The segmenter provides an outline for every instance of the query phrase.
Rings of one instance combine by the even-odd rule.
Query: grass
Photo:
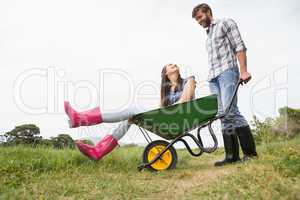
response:
[[[121,199],[229,199],[300,199],[300,137],[292,140],[266,144],[258,146],[259,159],[218,168],[212,166],[215,161],[223,158],[223,150],[221,149],[212,154],[205,154],[198,158],[190,156],[187,151],[178,150],[178,161],[176,170],[153,173],[148,171],[138,172],[136,168],[141,161],[142,147],[126,147],[118,148],[99,162],[93,162],[84,157],[76,150],[58,150],[42,148],[35,149],[22,146],[12,147],[0,147],[0,199]]]

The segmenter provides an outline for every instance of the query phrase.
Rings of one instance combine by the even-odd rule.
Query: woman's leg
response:
[[[129,120],[125,120],[121,122],[120,122],[118,126],[114,129],[111,135],[107,135],[99,142],[94,146],[88,145],[80,141],[76,141],[76,144],[78,148],[82,153],[88,157],[93,160],[99,160],[107,154],[111,152],[118,144],[118,140],[120,140],[127,132],[131,125],[128,121]]]
[[[86,111],[79,112],[72,108],[69,102],[64,102],[64,105],[65,111],[69,118],[69,123],[71,128],[73,128],[81,126],[88,126],[102,123],[103,122],[110,123],[122,121],[127,119],[134,115],[146,111],[142,109],[135,106],[130,107],[119,112],[110,113],[102,112],[101,112],[99,107],[94,108]]]
[[[79,112],[72,108],[69,102],[64,102],[64,106],[65,112],[68,116],[69,118],[69,122],[70,128],[73,128],[81,126],[86,126],[98,124],[102,122],[104,122],[103,121],[100,110],[98,107],[88,110],[80,112]]]
[[[102,115],[103,122],[110,123],[118,122],[129,119],[131,117],[139,113],[141,113],[147,111],[134,105],[130,107],[129,107],[118,112],[103,112]]]
[[[131,125],[128,121],[129,120],[125,120],[121,122],[120,122],[116,128],[112,131],[112,137],[118,141],[126,134],[129,129]]]

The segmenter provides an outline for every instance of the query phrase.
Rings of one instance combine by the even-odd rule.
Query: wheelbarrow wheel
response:
[[[160,171],[175,168],[177,163],[177,153],[174,147],[172,145],[158,160],[151,165],[148,166],[148,170],[149,169],[153,171]],[[169,144],[167,141],[161,140],[157,140],[148,144],[145,149],[143,153],[143,161],[144,163],[148,163],[152,161],[156,156],[156,155],[164,150]]]

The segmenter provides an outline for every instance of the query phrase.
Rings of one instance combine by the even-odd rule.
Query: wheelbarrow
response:
[[[228,114],[238,90],[239,86],[243,84],[243,80],[239,80],[238,84],[235,87],[234,93],[229,104],[226,108],[225,112],[217,115],[218,109],[217,95],[213,94],[205,97],[195,99],[184,103],[176,104],[138,114],[133,116],[132,122],[137,125],[148,143],[144,150],[142,158],[144,162],[138,166],[139,172],[145,168],[155,171],[161,171],[175,168],[177,163],[177,153],[174,144],[180,141],[184,144],[189,153],[193,156],[198,157],[205,153],[212,153],[218,148],[218,142],[216,136],[212,127],[212,123],[216,120],[223,118]],[[211,147],[204,147],[200,134],[201,129],[207,127],[215,145]],[[194,142],[199,150],[192,150],[185,138],[191,138]],[[149,135],[149,131],[165,139],[166,140],[157,140],[153,141]],[[188,131],[197,129],[196,137]]]

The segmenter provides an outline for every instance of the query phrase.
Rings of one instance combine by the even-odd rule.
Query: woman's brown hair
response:
[[[169,96],[170,95],[171,83],[169,79],[166,74],[166,71],[167,65],[165,65],[162,70],[161,75],[161,106],[164,107],[170,105]],[[176,85],[175,91],[177,91],[181,88],[183,81],[179,73],[177,81],[177,87]]]

